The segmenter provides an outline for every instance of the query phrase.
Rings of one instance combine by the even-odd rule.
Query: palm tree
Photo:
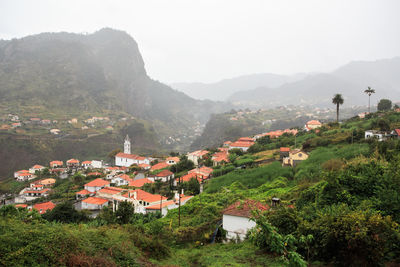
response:
[[[344,100],[341,94],[337,94],[333,96],[332,103],[336,105],[337,107],[337,122],[339,122],[339,105],[342,105],[344,102]]]
[[[370,113],[370,97],[374,92],[375,94],[375,90],[370,87],[367,87],[369,88],[365,90],[364,93],[368,94],[369,98],[368,112]]]

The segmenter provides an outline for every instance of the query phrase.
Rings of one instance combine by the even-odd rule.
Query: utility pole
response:
[[[162,196],[160,191],[160,212],[162,218]]]
[[[179,184],[178,193],[179,197],[178,212],[178,227],[180,227],[180,214],[181,198],[180,189],[181,181],[181,177],[179,177]]]

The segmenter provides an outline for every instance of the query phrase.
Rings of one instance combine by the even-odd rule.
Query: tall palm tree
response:
[[[332,103],[336,105],[337,107],[337,122],[339,122],[339,105],[342,105],[344,102],[344,100],[341,94],[337,94],[333,96]]]
[[[375,90],[370,87],[367,87],[369,88],[365,90],[364,93],[368,94],[369,98],[368,112],[370,113],[370,97],[374,92],[375,94]]]

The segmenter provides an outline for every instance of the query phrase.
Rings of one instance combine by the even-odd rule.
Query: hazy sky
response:
[[[137,41],[145,62],[147,71],[152,78],[165,82],[190,81],[210,82],[246,74],[266,72],[286,74],[315,71],[330,71],[352,60],[372,60],[400,56],[400,0],[317,0],[313,1],[283,0],[224,0],[157,0],[126,1],[72,0],[34,0],[0,0],[0,39],[9,39],[44,32],[93,32],[104,27],[110,27],[126,31]]]

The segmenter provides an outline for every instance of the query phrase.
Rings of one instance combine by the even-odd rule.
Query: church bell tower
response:
[[[129,136],[127,135],[124,142],[124,153],[127,154],[131,154],[131,142]]]

